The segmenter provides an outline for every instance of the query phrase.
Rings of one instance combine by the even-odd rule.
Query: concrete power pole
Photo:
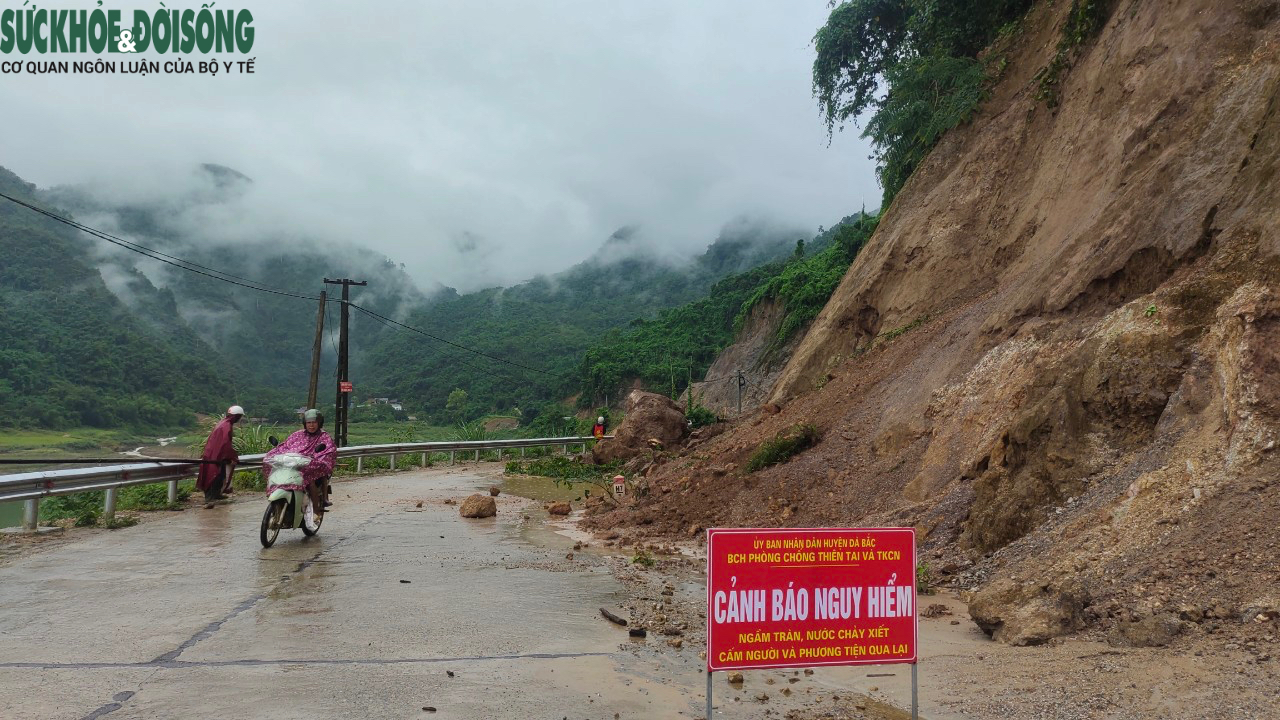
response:
[[[345,279],[332,280],[325,278],[325,284],[342,285],[340,325],[340,335],[338,352],[337,389],[335,407],[335,427],[334,442],[339,447],[346,446],[348,439],[348,413],[351,393],[348,373],[349,333],[349,286],[366,286],[368,281],[356,281]]]
[[[746,382],[740,369],[737,372],[737,413],[740,417],[742,413],[742,397],[743,387],[745,386]]]
[[[320,294],[319,306],[316,323],[316,333],[313,348],[312,362],[310,372],[308,396],[306,407],[308,409],[316,408],[318,396],[318,379],[324,324],[327,293],[323,290]]]

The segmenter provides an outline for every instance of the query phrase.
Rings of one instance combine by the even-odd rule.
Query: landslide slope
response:
[[[1280,193],[1276,175],[1280,136],[1280,3],[1270,0],[1168,2],[1116,0],[1106,26],[1082,50],[1063,78],[1056,109],[1037,98],[1037,75],[1055,52],[1070,3],[1041,3],[1028,14],[1003,76],[973,123],[948,134],[908,182],[779,377],[762,412],[651,471],[649,501],[592,519],[602,527],[630,523],[654,533],[688,533],[713,525],[916,525],[930,566],[977,593],[974,617],[999,639],[1028,644],[1088,626],[1184,628],[1186,623],[1280,612],[1275,555],[1280,537],[1275,440],[1280,413]],[[816,424],[823,441],[785,464],[746,474],[745,463],[760,442],[797,423]]]

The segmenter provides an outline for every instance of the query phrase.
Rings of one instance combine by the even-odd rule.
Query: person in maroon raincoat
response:
[[[215,427],[206,442],[202,458],[206,461],[215,461],[219,464],[202,463],[197,482],[197,488],[203,491],[207,502],[223,498],[225,493],[231,492],[231,480],[239,457],[232,444],[233,426],[245,415],[242,407],[235,405],[228,409],[226,416]]]

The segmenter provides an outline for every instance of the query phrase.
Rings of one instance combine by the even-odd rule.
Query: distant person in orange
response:
[[[201,465],[196,487],[204,492],[207,502],[223,498],[225,493],[231,493],[231,480],[239,457],[233,446],[233,426],[245,415],[242,406],[234,405],[228,409],[225,417],[217,424],[207,440],[201,460],[210,461]]]
[[[606,433],[605,424],[605,419],[603,416],[599,416],[596,423],[592,429],[592,435],[598,440],[603,439]]]

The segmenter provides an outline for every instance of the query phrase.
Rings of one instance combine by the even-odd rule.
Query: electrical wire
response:
[[[308,296],[260,286],[251,282],[241,282],[244,278],[208,268],[189,261],[178,259],[125,240],[61,216],[0,192],[0,197],[49,218],[116,245],[154,260],[200,275],[257,291],[312,301],[318,300],[319,296]]]
[[[311,296],[262,286],[255,281],[179,258],[115,236],[54,213],[4,193],[0,193],[1,198],[51,219],[128,250],[168,265],[216,280],[262,292],[311,301],[318,301],[320,296]],[[393,320],[349,301],[349,306],[380,320],[467,352],[529,371],[560,379],[572,379],[571,377],[533,367],[484,352],[446,339],[417,328]],[[341,299],[326,299],[326,312],[329,303],[340,303]]]
[[[533,367],[474,349],[432,334],[417,328],[404,324],[350,302],[351,307],[379,320],[416,333],[451,346],[486,358],[525,370],[560,379],[572,379],[571,377]]]
[[[518,378],[503,372],[488,370],[478,367],[460,359],[454,358],[453,361],[472,369],[478,372],[492,375],[496,375],[518,383],[528,382],[528,378]],[[394,321],[387,322],[375,315],[371,315],[375,321],[392,330],[399,331],[403,328],[412,329],[407,326],[398,327],[392,324]]]
[[[324,310],[325,319],[324,320],[326,328],[332,328],[330,315],[329,311],[330,307],[329,302],[326,302]],[[336,342],[332,333],[325,333],[329,335],[330,344],[333,349],[336,357],[338,353],[338,348]],[[337,366],[335,365],[332,375],[335,379],[337,376]]]

